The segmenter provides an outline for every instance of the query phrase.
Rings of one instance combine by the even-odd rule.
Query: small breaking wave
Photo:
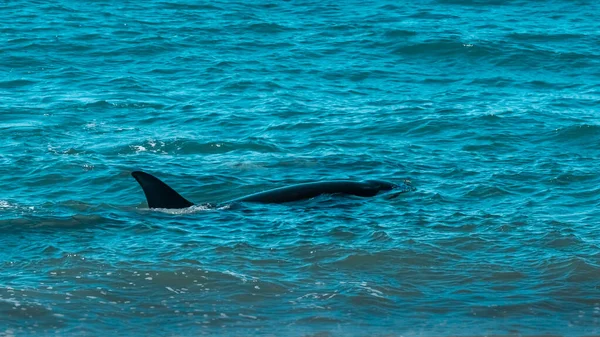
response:
[[[209,211],[229,209],[229,205],[218,207],[215,205],[206,203],[208,204],[194,205],[187,208],[177,209],[155,208],[150,209],[146,209],[143,211],[156,212],[173,215],[186,215],[200,213]]]

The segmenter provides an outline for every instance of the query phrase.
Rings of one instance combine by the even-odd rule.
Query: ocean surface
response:
[[[600,3],[596,1],[441,0],[395,1],[156,1],[4,1],[0,1],[0,336],[84,335],[239,336],[290,336],[599,335],[600,327]],[[278,205],[242,204],[216,208],[202,206],[289,184],[333,179],[411,181],[416,190],[393,199],[327,195],[304,201]],[[199,206],[177,211],[149,210],[142,189],[130,175],[136,169],[156,175]]]

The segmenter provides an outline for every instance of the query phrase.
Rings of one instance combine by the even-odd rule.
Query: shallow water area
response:
[[[597,1],[567,2],[443,0],[402,3],[388,1],[188,2],[76,2],[59,0],[51,3],[0,2],[0,293],[0,335],[182,335],[330,336],[551,335],[578,336],[600,334],[600,176],[597,165],[600,154],[600,38]],[[373,179],[401,183],[409,178],[416,191],[368,198],[332,195],[281,205],[219,203],[257,192],[300,183],[338,179],[359,181]],[[154,174],[198,206],[180,210],[150,210],[131,172],[137,169]]]

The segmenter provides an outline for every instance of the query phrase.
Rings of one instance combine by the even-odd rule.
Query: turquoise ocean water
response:
[[[112,335],[401,336],[554,334],[574,336],[600,334],[600,4],[595,1],[440,0],[396,1],[20,1],[0,1],[0,335]],[[141,169],[155,174],[196,203],[217,202],[288,184],[331,179],[410,179],[417,190],[394,199],[330,196],[284,205],[243,205],[220,209],[200,207],[174,212],[151,211],[130,172]]]

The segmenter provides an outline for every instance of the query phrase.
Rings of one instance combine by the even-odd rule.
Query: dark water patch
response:
[[[571,125],[546,133],[545,138],[546,141],[571,144],[578,144],[585,147],[597,142],[600,137],[600,126],[587,124],[579,124],[575,125]]]
[[[577,69],[593,67],[600,56],[585,53],[585,51],[575,52],[571,51],[565,52],[560,52],[550,48],[545,49],[533,46],[520,46],[508,47],[504,53],[506,57],[498,58],[495,64],[499,66],[515,66],[520,68],[527,67],[538,67],[542,65],[543,69],[555,71],[563,71],[567,69]],[[559,64],[568,65],[568,68],[562,68],[556,65]]]
[[[444,4],[462,5],[467,6],[480,6],[485,8],[485,6],[508,6],[512,5],[515,1],[493,0],[439,0],[435,0],[438,2]]]
[[[550,41],[565,41],[572,42],[575,40],[580,39],[585,37],[585,35],[579,34],[554,34],[548,33],[544,34],[542,33],[538,34],[532,33],[511,33],[507,35],[507,38],[512,39],[519,41],[532,42],[537,42],[546,43]]]
[[[564,235],[560,232],[553,231],[543,236],[542,240],[548,247],[556,249],[567,249],[575,251],[578,251],[582,245],[583,242],[575,235],[571,234]]]
[[[443,77],[437,78],[433,78],[429,77],[424,79],[421,81],[425,84],[439,84],[443,85],[455,83],[461,81],[460,79],[454,78]]]
[[[581,172],[574,170],[569,172],[564,172],[553,178],[548,181],[552,184],[561,185],[568,185],[574,183],[580,183],[591,182],[598,179],[599,175],[597,173],[585,172]]]
[[[448,14],[434,13],[430,11],[424,10],[417,13],[412,14],[408,16],[409,18],[422,19],[440,20],[451,19],[457,19],[460,17]]]
[[[402,46],[395,48],[391,53],[404,56],[413,56],[434,57],[463,56],[473,58],[493,57],[498,55],[493,46],[480,45],[476,45],[450,40],[429,40],[420,43]]]
[[[391,4],[382,5],[382,6],[378,8],[381,9],[390,11],[394,11],[398,10],[403,9],[403,8],[397,5]]]
[[[229,82],[224,85],[223,84],[222,90],[227,91],[234,91],[242,92],[251,89],[255,88],[258,84],[253,81],[249,80],[240,80],[236,81],[233,81]]]
[[[45,217],[31,216],[20,218],[0,220],[0,227],[3,228],[4,232],[9,233],[13,231],[17,231],[29,229],[40,229],[44,230],[63,229],[69,229],[88,228],[100,224],[106,223],[109,219],[96,215],[72,215],[74,216],[62,217]]]
[[[131,39],[132,44],[139,45],[139,44],[144,41],[140,39],[134,41],[135,38],[139,38],[145,35],[142,31],[127,29],[126,30],[122,29],[117,29],[113,31],[112,30],[111,34],[121,39],[127,38]],[[124,48],[122,49],[113,49],[109,52],[116,54],[121,54],[121,53],[126,55],[127,54],[122,52],[129,49]],[[149,49],[152,46],[148,46]]]
[[[510,151],[517,148],[509,142],[502,143],[498,142],[494,142],[487,144],[484,143],[474,144],[463,145],[462,150],[470,152],[487,152]]]
[[[96,101],[88,103],[85,103],[85,108],[110,108],[114,107],[114,103],[110,103],[110,102],[103,100],[99,100],[101,101]]]
[[[20,55],[16,55],[0,56],[2,61],[3,66],[10,68],[9,69],[13,69],[26,68],[31,69],[32,67],[41,66],[46,64],[43,57],[30,56],[24,55]]]
[[[18,79],[14,80],[0,81],[0,88],[7,89],[13,89],[30,86],[36,84],[36,82],[34,81],[23,79]]]
[[[516,84],[515,87],[522,87],[526,89],[540,90],[544,89],[548,90],[552,90],[559,91],[557,90],[576,89],[582,86],[578,83],[560,83],[545,81],[537,80]]]
[[[490,198],[507,197],[514,194],[510,191],[502,188],[498,186],[494,186],[478,185],[473,188],[465,194],[465,197],[472,198]]]
[[[158,5],[160,5],[167,9],[182,10],[191,10],[195,11],[210,10],[208,11],[217,10],[222,10],[222,8],[213,4],[202,4],[184,3],[162,2],[158,2]]]
[[[170,68],[156,68],[158,69],[153,69],[148,73],[153,74],[153,73],[160,74],[172,75],[175,74],[183,72],[181,71],[185,71],[184,69]]]
[[[128,58],[136,57],[158,57],[162,55],[166,55],[170,52],[177,48],[175,45],[157,44],[151,42],[147,42],[136,46],[128,47],[124,47],[109,51],[107,56],[113,55],[117,57],[123,55],[127,55]]]
[[[256,23],[248,26],[248,29],[253,32],[265,34],[273,34],[280,33],[288,31],[292,31],[294,30],[290,28],[279,24],[273,23]]]

